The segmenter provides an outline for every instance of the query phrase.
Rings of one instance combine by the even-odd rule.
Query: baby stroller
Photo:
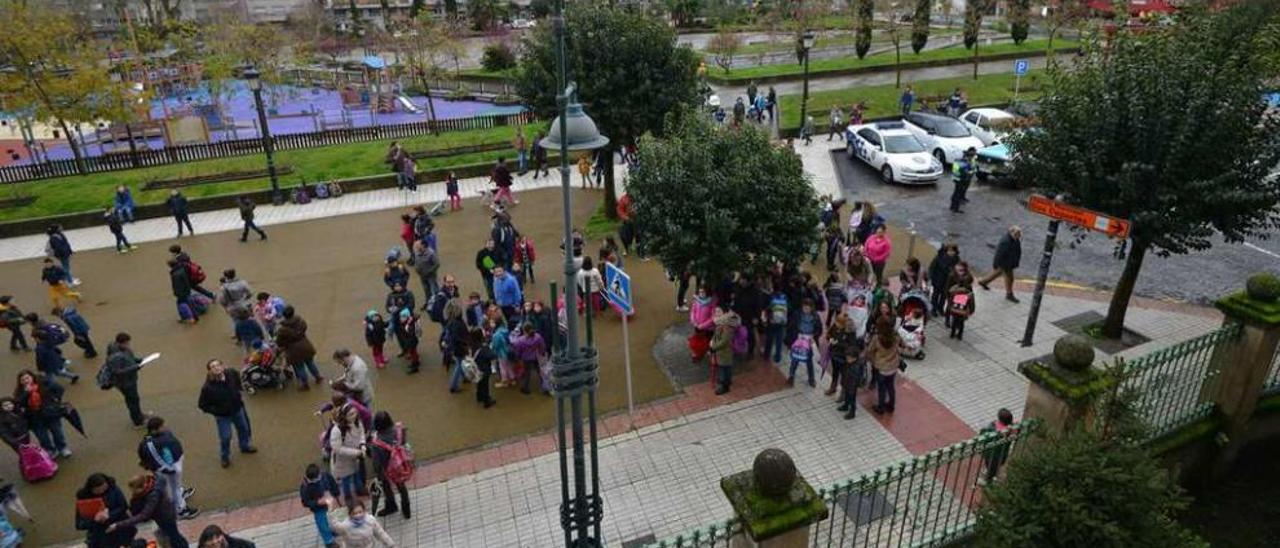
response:
[[[913,289],[901,295],[897,311],[901,321],[898,328],[898,333],[902,341],[901,348],[902,357],[916,359],[925,359],[925,353],[923,347],[925,343],[925,327],[929,314],[929,296],[923,289]]]
[[[245,360],[245,366],[242,375],[246,385],[244,390],[250,394],[254,394],[259,389],[283,389],[291,380],[294,373],[280,363],[280,351],[274,344],[256,341],[254,351]]]

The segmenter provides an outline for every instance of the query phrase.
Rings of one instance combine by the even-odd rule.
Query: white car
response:
[[[846,130],[847,151],[851,159],[857,158],[879,171],[885,183],[923,184],[934,184],[943,175],[943,166],[937,159],[932,157],[925,146],[900,122],[880,122],[871,124],[851,125]]]
[[[1010,132],[1017,116],[1003,110],[992,108],[974,108],[961,115],[960,120],[970,131],[986,145],[989,146],[1001,143]]]
[[[536,26],[536,20],[518,18],[511,21],[511,29],[528,29],[532,28]]]
[[[983,142],[972,134],[969,129],[957,120],[948,116],[921,112],[913,112],[904,117],[904,125],[944,166],[960,159],[968,148],[980,149],[985,146]]]

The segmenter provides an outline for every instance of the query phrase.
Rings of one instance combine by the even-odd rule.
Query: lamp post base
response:
[[[277,206],[283,205],[286,201],[284,194],[281,190],[277,189],[273,189],[271,197],[272,205]]]

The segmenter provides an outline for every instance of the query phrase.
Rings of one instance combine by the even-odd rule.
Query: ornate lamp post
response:
[[[566,69],[565,20],[563,14],[563,0],[557,0],[552,20],[557,44],[557,82],[561,91],[556,97],[559,115],[553,122],[547,136],[540,142],[544,148],[560,150],[560,161],[565,259],[564,264],[564,288],[567,330],[565,345],[552,357],[552,385],[556,400],[562,499],[560,514],[566,548],[596,548],[600,546],[600,525],[603,513],[603,501],[599,494],[595,400],[598,372],[597,354],[594,348],[580,348],[578,338],[576,272],[573,257],[569,152],[601,148],[610,141],[600,134],[595,124],[576,101],[576,85],[567,80]],[[569,473],[566,437],[566,402],[569,408],[569,424],[572,446],[572,481]],[[587,398],[585,411],[589,431],[584,431],[584,394]],[[586,460],[590,458],[589,473]]]
[[[802,99],[800,117],[800,124],[802,128],[807,120],[807,104],[809,96],[809,69],[810,51],[815,42],[815,34],[810,30],[805,30],[801,38],[799,46],[803,64],[803,82]]]
[[[253,93],[261,131],[261,138],[266,157],[268,173],[271,185],[273,205],[279,205],[284,203],[284,198],[280,190],[274,160],[274,150],[273,139],[270,133],[265,109],[262,98],[262,82],[259,73],[255,67],[250,66],[243,71],[242,76],[247,82]]]

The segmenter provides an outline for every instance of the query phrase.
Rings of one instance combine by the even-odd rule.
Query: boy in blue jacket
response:
[[[87,322],[78,312],[72,303],[66,303],[61,307],[53,309],[53,314],[63,320],[72,334],[74,344],[84,350],[84,357],[88,359],[94,359],[98,354],[89,336],[90,327]]]
[[[299,494],[302,505],[312,512],[318,533],[324,546],[336,546],[334,535],[331,530],[327,514],[330,502],[339,496],[338,485],[330,473],[322,470],[317,464],[312,463],[307,466],[303,480],[299,488]]]

